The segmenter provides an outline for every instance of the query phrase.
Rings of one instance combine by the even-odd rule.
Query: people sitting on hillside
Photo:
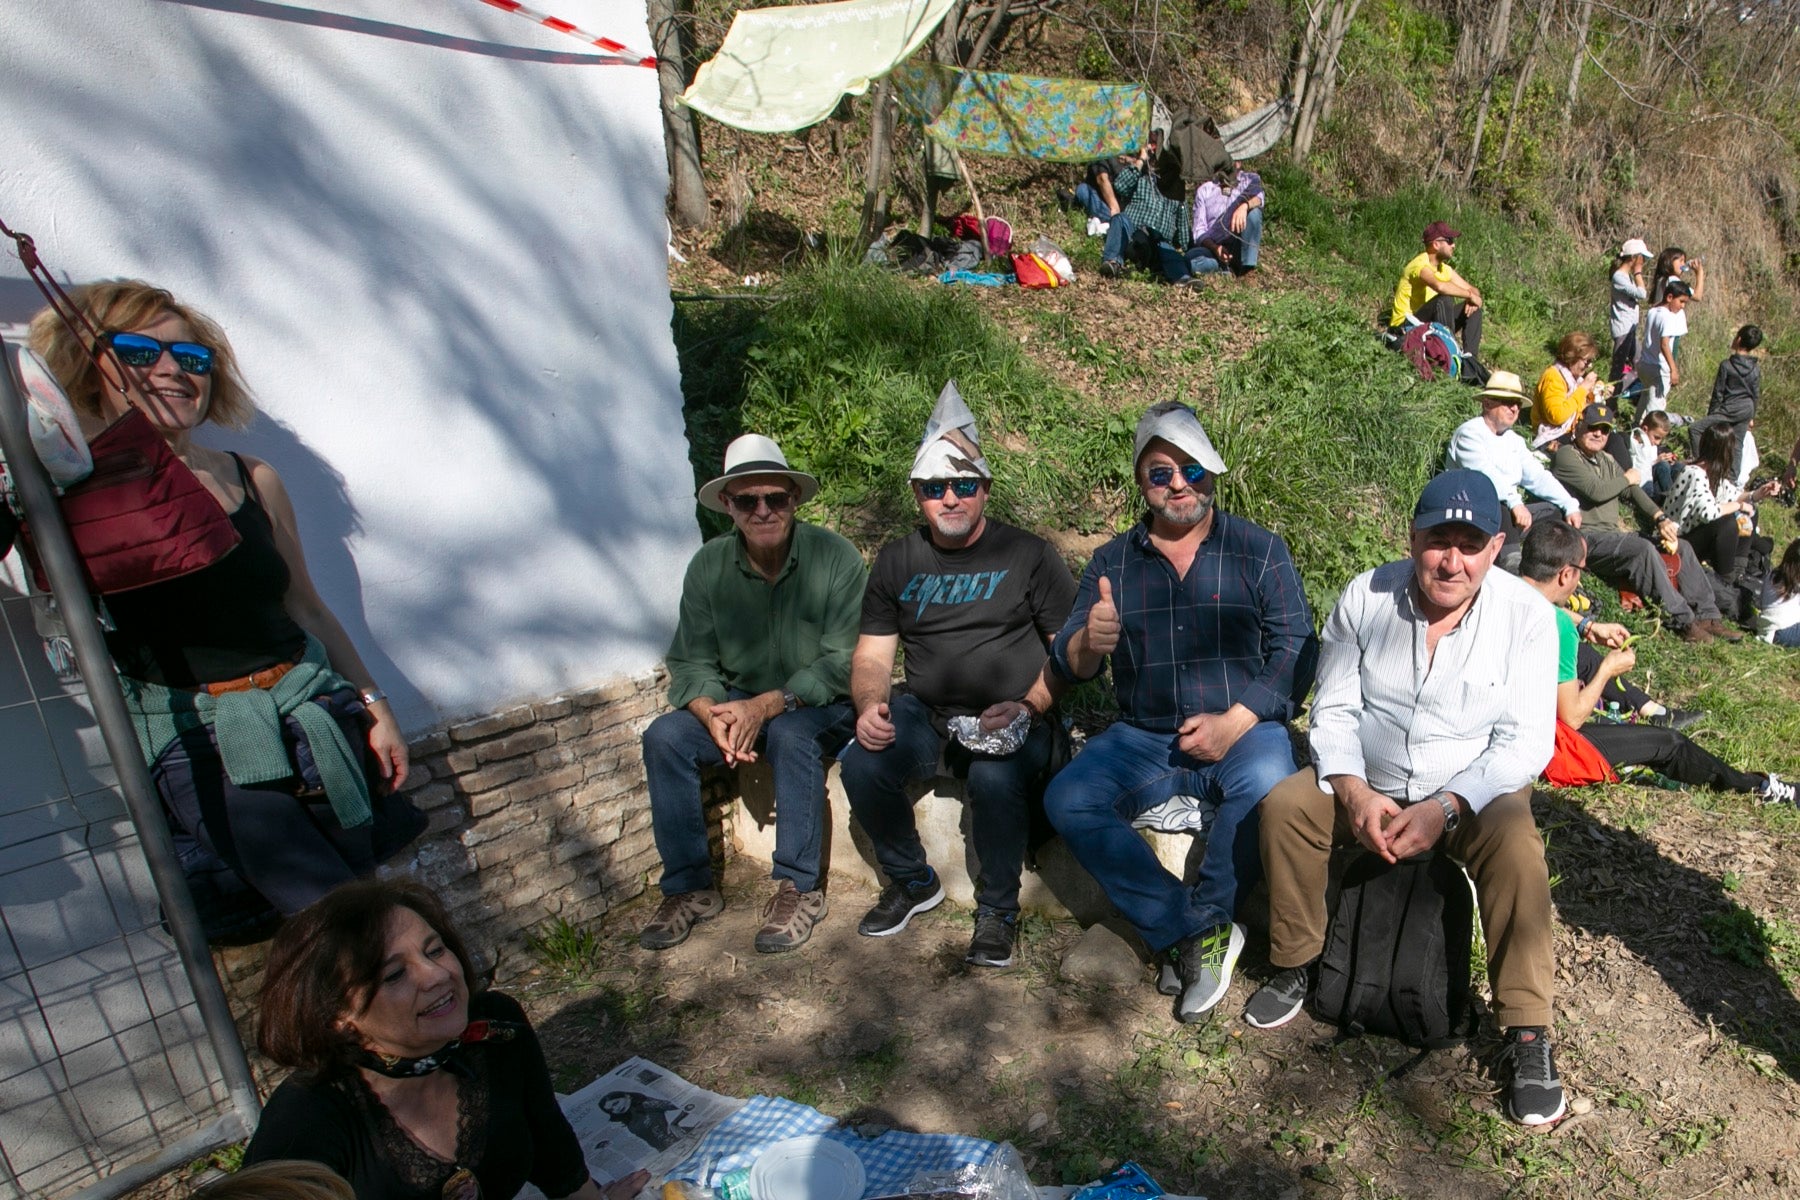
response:
[[[1460,336],[1466,362],[1476,362],[1479,352],[1483,303],[1481,291],[1465,279],[1450,263],[1460,233],[1443,221],[1434,221],[1423,229],[1424,251],[1407,262],[1397,283],[1389,320],[1389,334],[1398,334],[1411,320],[1441,324]]]
[[[1796,803],[1796,788],[1772,773],[1741,772],[1705,750],[1681,732],[1665,725],[1591,720],[1609,683],[1630,671],[1637,661],[1623,626],[1595,623],[1590,616],[1579,621],[1562,603],[1578,588],[1588,549],[1582,532],[1559,522],[1543,522],[1525,538],[1520,573],[1525,582],[1556,606],[1558,639],[1557,719],[1568,727],[1558,738],[1558,752],[1545,772],[1551,782],[1604,782],[1608,774],[1584,774],[1580,743],[1570,744],[1571,735],[1586,742],[1613,768],[1641,764],[1678,783],[1756,795],[1763,803]],[[1577,675],[1577,651],[1583,637],[1608,648],[1594,677],[1585,683]]]
[[[1464,422],[1455,432],[1447,454],[1446,468],[1478,471],[1491,481],[1501,501],[1506,547],[1502,553],[1502,565],[1535,520],[1565,517],[1577,526],[1581,522],[1580,504],[1556,479],[1513,428],[1524,402],[1521,379],[1512,372],[1495,370],[1480,393],[1481,414]],[[1526,494],[1537,497],[1537,501],[1527,503]]]
[[[1788,648],[1800,648],[1800,537],[1788,544],[1781,560],[1770,573],[1763,590],[1756,628],[1758,637],[1775,645]]]
[[[1650,252],[1646,243],[1641,238],[1631,238],[1621,246],[1610,277],[1611,297],[1609,328],[1612,339],[1612,353],[1608,377],[1609,381],[1618,382],[1623,378],[1626,367],[1635,364],[1637,359],[1640,306],[1646,301],[1648,294],[1644,279],[1644,266]]]
[[[1570,432],[1587,404],[1598,398],[1599,379],[1592,369],[1598,355],[1598,344],[1592,336],[1582,331],[1573,331],[1563,336],[1557,345],[1555,361],[1544,370],[1536,384],[1532,415],[1535,428],[1532,446],[1552,454]]]
[[[1164,273],[1172,282],[1195,287],[1202,276],[1226,271],[1249,282],[1256,279],[1267,194],[1259,174],[1228,161],[1221,170],[1199,184],[1194,195],[1191,230],[1192,238],[1185,256],[1166,246],[1163,252]]]
[[[1678,471],[1663,507],[1702,560],[1727,582],[1737,579],[1754,527],[1755,503],[1779,491],[1779,483],[1772,480],[1748,494],[1739,486],[1731,471],[1735,427],[1721,422],[1708,427],[1700,434],[1696,456]]]
[[[1656,602],[1668,616],[1671,628],[1688,643],[1708,643],[1718,637],[1735,642],[1743,636],[1725,626],[1704,567],[1661,507],[1644,492],[1635,471],[1623,470],[1605,448],[1617,422],[1611,405],[1596,403],[1588,405],[1572,439],[1557,451],[1550,464],[1553,475],[1580,502],[1588,550],[1588,569],[1607,583]],[[1657,542],[1643,535],[1621,510],[1621,500],[1629,503],[1653,528]],[[1679,560],[1679,585],[1671,581],[1659,553],[1659,546]]]
[[[1163,153],[1147,166],[1122,166],[1113,179],[1113,191],[1124,207],[1112,218],[1103,243],[1101,273],[1110,278],[1122,278],[1127,259],[1144,265],[1161,264],[1164,251],[1184,252],[1190,239],[1190,206],[1184,199],[1178,164],[1169,153]]]
[[[1746,483],[1755,464],[1746,461],[1746,447],[1754,448],[1752,429],[1760,399],[1761,372],[1758,351],[1763,341],[1763,333],[1759,327],[1747,323],[1737,331],[1730,348],[1730,352],[1717,369],[1706,416],[1693,423],[1696,432],[1717,423],[1730,424],[1734,429],[1730,475],[1740,486]]]
[[[1084,179],[1071,191],[1058,192],[1058,200],[1064,207],[1080,209],[1101,226],[1108,226],[1123,206],[1115,189],[1114,181],[1119,172],[1128,168],[1140,173],[1148,171],[1159,153],[1164,133],[1160,129],[1152,130],[1146,143],[1135,151],[1106,157],[1088,164]]]
[[[1654,500],[1662,502],[1674,477],[1678,457],[1667,441],[1672,427],[1668,412],[1660,410],[1644,412],[1638,425],[1628,434],[1616,430],[1609,439],[1607,450],[1623,470],[1635,472],[1646,493]]]
[[[1668,282],[1663,291],[1661,302],[1650,308],[1646,314],[1643,343],[1637,367],[1641,390],[1637,403],[1639,413],[1666,409],[1669,392],[1680,383],[1680,371],[1677,364],[1676,341],[1687,332],[1686,306],[1693,295],[1692,289],[1683,281],[1676,279]]]

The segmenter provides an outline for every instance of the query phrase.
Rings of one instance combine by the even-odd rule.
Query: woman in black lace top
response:
[[[511,1200],[528,1181],[554,1200],[625,1200],[648,1179],[642,1172],[602,1188],[588,1174],[580,1145],[558,1105],[538,1041],[515,1000],[479,987],[466,951],[435,895],[408,881],[362,881],[341,886],[287,922],[272,945],[261,996],[258,1043],[265,1056],[295,1071],[271,1096],[244,1160],[299,1159],[320,1162],[350,1182],[358,1200]]]

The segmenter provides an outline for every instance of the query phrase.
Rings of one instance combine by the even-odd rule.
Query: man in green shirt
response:
[[[1708,578],[1689,543],[1679,538],[1677,528],[1643,489],[1636,471],[1622,469],[1605,447],[1616,424],[1615,411],[1609,403],[1588,403],[1572,436],[1554,453],[1550,472],[1580,504],[1590,571],[1613,587],[1628,590],[1657,603],[1668,615],[1670,627],[1689,643],[1705,643],[1720,637],[1735,642],[1743,636],[1725,626]],[[1657,542],[1641,534],[1623,512],[1621,501],[1627,502],[1654,528]],[[1679,585],[1671,582],[1658,551],[1658,542],[1679,558]]]
[[[685,941],[693,924],[722,912],[723,898],[715,887],[700,788],[703,767],[754,762],[766,755],[773,775],[778,827],[772,873],[777,885],[754,943],[759,952],[785,951],[803,945],[826,912],[821,855],[826,819],[824,759],[843,747],[853,720],[847,698],[851,654],[856,642],[866,573],[861,555],[847,540],[829,530],[796,521],[795,510],[818,492],[817,478],[791,469],[775,441],[747,433],[727,447],[724,474],[702,486],[697,497],[702,506],[730,514],[736,529],[701,546],[686,570],[676,632],[667,657],[672,710],[651,723],[642,738],[655,841],[664,866],[660,887],[665,898],[639,938],[644,949],[663,950]]]

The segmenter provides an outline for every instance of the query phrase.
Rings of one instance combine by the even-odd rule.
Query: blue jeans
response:
[[[852,740],[842,753],[842,779],[854,816],[872,840],[878,864],[890,882],[917,882],[929,877],[929,867],[916,828],[912,799],[906,787],[934,774],[946,744],[930,723],[928,706],[911,694],[893,696],[889,708],[896,735],[893,745],[873,753]],[[1039,720],[1018,752],[1006,757],[971,755],[953,746],[952,764],[967,758],[967,798],[971,813],[971,841],[981,869],[976,891],[977,905],[1007,912],[1018,912],[1021,871],[1029,835],[1029,806],[1033,788],[1048,764],[1053,740],[1049,725]]]
[[[1800,623],[1776,631],[1773,638],[1773,645],[1788,648],[1800,648]]]
[[[1154,950],[1164,950],[1183,939],[1232,920],[1261,875],[1258,804],[1274,786],[1296,770],[1286,725],[1266,720],[1250,728],[1217,763],[1203,763],[1176,748],[1177,734],[1153,732],[1120,720],[1091,740],[1052,781],[1044,797],[1047,815],[1077,860],[1102,885],[1112,902]],[[1148,843],[1129,823],[1136,816],[1175,795],[1192,795],[1217,805],[1196,885],[1189,890],[1163,867]]]
[[[840,748],[851,729],[851,709],[842,702],[819,708],[803,707],[767,721],[758,742],[759,756],[772,770],[776,810],[776,846],[771,878],[791,880],[800,892],[818,891],[822,878],[822,840],[826,817],[825,786],[826,760]],[[658,717],[643,733],[642,748],[652,813],[653,834],[664,868],[659,888],[667,896],[713,887],[713,874],[700,788],[702,768],[723,765],[723,755],[702,723],[684,707]],[[733,689],[730,699],[745,699],[747,694]]]
[[[1108,207],[1106,202],[1097,189],[1084,181],[1076,185],[1074,192],[1076,203],[1090,216],[1104,223],[1110,222],[1114,216]]]
[[[1108,230],[1104,240],[1102,251],[1103,262],[1123,262],[1125,248],[1129,243],[1135,228],[1132,221],[1122,212],[1111,218]]]
[[[1263,209],[1260,205],[1247,209],[1245,231],[1227,238],[1226,248],[1233,256],[1233,265],[1229,266],[1218,258],[1213,252],[1198,242],[1191,244],[1185,254],[1166,243],[1160,248],[1164,276],[1174,283],[1195,275],[1233,271],[1240,274],[1257,268],[1263,227]]]

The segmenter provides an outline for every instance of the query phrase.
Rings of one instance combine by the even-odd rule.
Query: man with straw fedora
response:
[[[655,841],[663,862],[662,903],[638,939],[645,949],[665,950],[686,940],[693,925],[719,915],[725,904],[714,882],[700,784],[702,768],[767,760],[772,770],[777,814],[772,876],[777,884],[754,944],[761,953],[791,950],[805,943],[827,910],[821,849],[827,817],[824,761],[848,739],[851,713],[846,699],[866,572],[860,552],[839,534],[796,520],[796,510],[820,489],[815,476],[791,469],[777,443],[763,435],[745,434],[727,446],[723,473],[698,489],[700,505],[730,515],[735,529],[703,544],[686,569],[676,633],[667,656],[672,711],[654,720],[642,738]]]

